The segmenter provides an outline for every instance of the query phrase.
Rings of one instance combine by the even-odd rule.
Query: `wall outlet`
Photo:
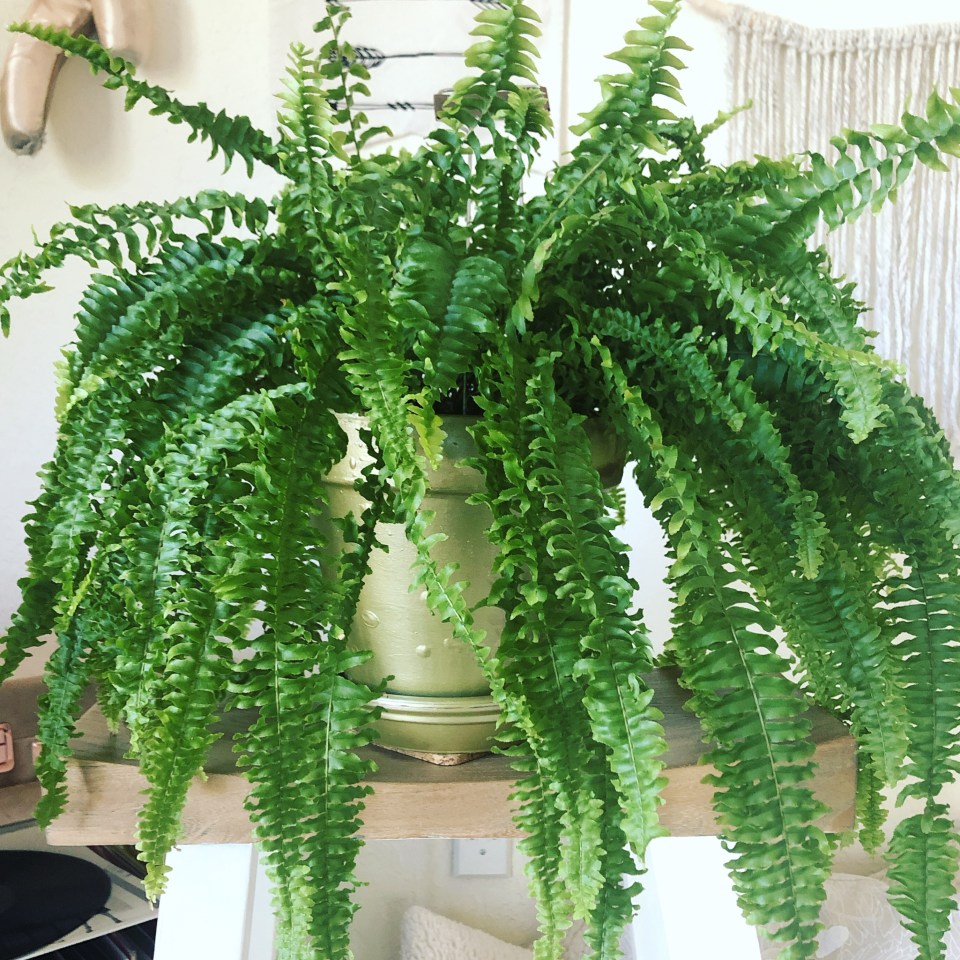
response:
[[[512,850],[512,841],[500,838],[488,839],[456,839],[452,841],[453,856],[452,871],[454,877],[496,877],[503,878],[511,876]]]

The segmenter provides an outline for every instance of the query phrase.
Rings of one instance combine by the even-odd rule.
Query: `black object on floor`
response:
[[[110,895],[111,882],[106,872],[94,864],[82,859],[61,854],[38,851],[1,850],[0,855],[0,960],[12,960],[54,942],[83,924],[103,909]]]

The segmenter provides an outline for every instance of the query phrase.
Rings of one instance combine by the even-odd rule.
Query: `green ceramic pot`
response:
[[[390,551],[374,550],[349,641],[354,649],[372,651],[372,658],[353,673],[354,678],[373,685],[390,676],[386,692],[377,702],[383,712],[376,731],[382,744],[414,751],[444,753],[480,752],[489,749],[499,714],[473,650],[452,636],[450,628],[429,612],[421,589],[410,590],[415,552],[406,539],[403,525],[384,523],[376,534]],[[428,532],[442,531],[448,537],[432,551],[440,567],[452,562],[458,564],[458,577],[470,583],[464,595],[471,605],[489,593],[496,550],[484,536],[491,517],[486,506],[466,503],[470,496],[483,490],[481,474],[461,463],[477,451],[467,429],[477,418],[464,416],[444,416],[446,438],[441,466],[429,474],[429,489],[422,508],[436,514]],[[327,494],[333,516],[359,515],[367,504],[354,487],[371,458],[360,435],[367,421],[358,415],[338,415],[349,440],[346,456],[328,475]],[[594,461],[607,485],[619,482],[623,462],[615,440],[594,429]],[[482,608],[476,612],[477,625],[486,632],[486,645],[495,650],[504,616],[497,608]]]

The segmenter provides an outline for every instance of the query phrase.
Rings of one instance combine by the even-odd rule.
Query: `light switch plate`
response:
[[[452,841],[453,851],[453,859],[452,872],[454,877],[507,877],[511,876],[512,850],[512,840],[500,838],[488,839],[456,839]]]

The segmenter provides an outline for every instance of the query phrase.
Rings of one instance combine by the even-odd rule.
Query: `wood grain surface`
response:
[[[365,752],[377,763],[377,772],[369,781],[375,792],[367,798],[362,834],[369,839],[443,837],[516,837],[511,800],[515,777],[506,758],[486,756],[458,766],[440,766],[373,747]],[[127,843],[135,839],[137,815],[146,783],[134,762],[124,757],[128,744],[123,734],[111,734],[97,708],[91,709],[81,720],[75,755],[68,767],[69,802],[65,813],[47,830],[48,842],[61,845]],[[701,782],[713,770],[699,761],[705,749],[698,720],[682,707],[687,698],[667,669],[650,678],[657,692],[654,702],[663,713],[669,747],[661,821],[672,834],[681,836],[708,835],[718,832],[711,805],[712,789]],[[240,714],[227,718],[224,737],[212,748],[205,776],[191,786],[183,816],[183,843],[250,842],[253,833],[243,805],[248,785],[235,768],[229,734],[250,718]],[[841,724],[820,711],[812,711],[818,771],[813,788],[832,811],[821,823],[828,829],[846,829],[853,824],[855,785],[855,748]]]

